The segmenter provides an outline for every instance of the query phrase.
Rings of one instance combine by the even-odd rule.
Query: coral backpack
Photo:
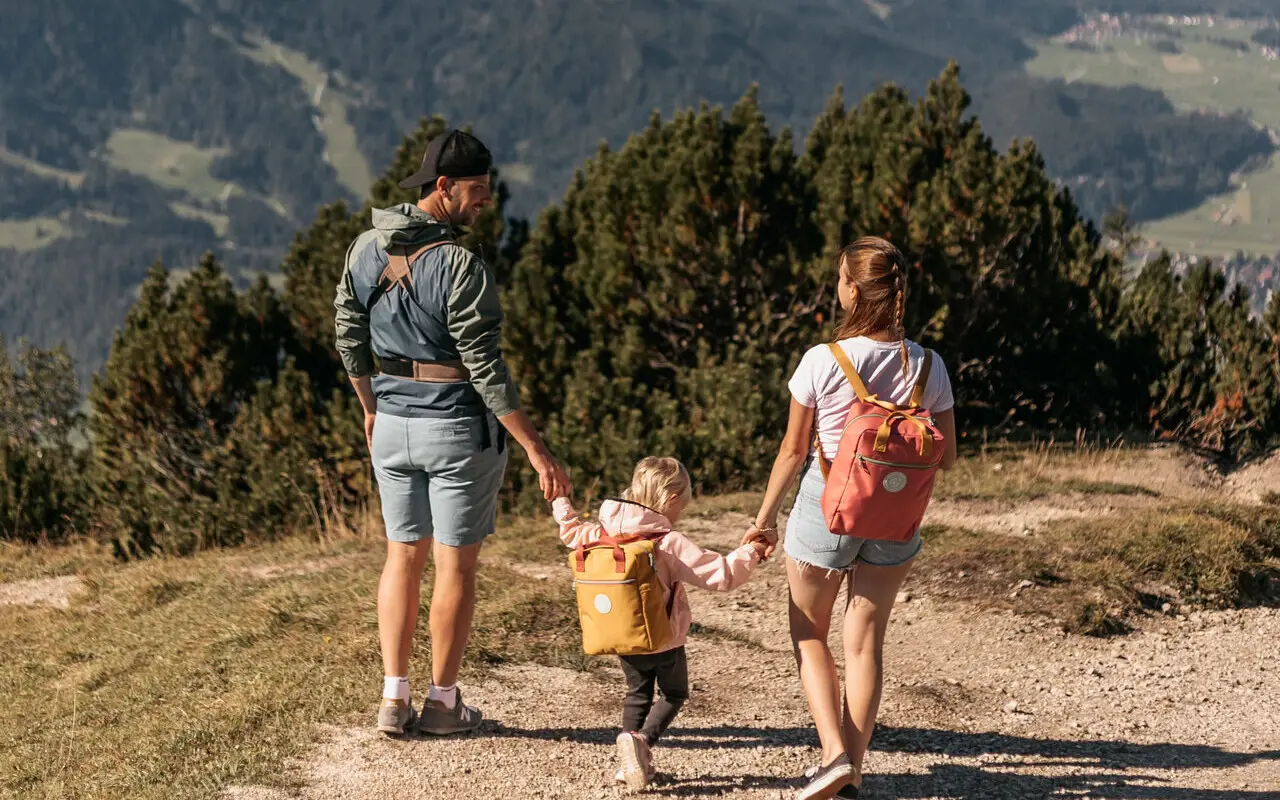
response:
[[[615,538],[609,535],[569,553],[569,565],[573,571],[585,654],[594,655],[610,654],[625,655],[657,652],[670,640],[670,602],[663,604],[664,590],[657,573],[655,550],[657,542],[664,534],[650,534]],[[675,589],[673,585],[670,598],[674,601]]]
[[[945,443],[929,411],[921,406],[932,367],[933,353],[926,349],[923,367],[908,406],[898,406],[871,395],[843,349],[836,343],[829,347],[857,396],[844,427],[834,461],[829,463],[817,442],[817,454],[826,483],[821,504],[827,527],[834,534],[889,541],[908,541],[918,529],[928,505]]]

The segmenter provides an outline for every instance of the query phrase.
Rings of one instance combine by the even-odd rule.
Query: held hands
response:
[[[762,527],[753,522],[743,537],[742,544],[753,546],[760,555],[762,561],[772,555],[776,548],[778,538],[776,525],[766,527]]]
[[[539,476],[539,484],[545,499],[549,502],[561,497],[565,497],[571,494],[571,483],[567,469],[548,451],[530,453],[530,462]]]

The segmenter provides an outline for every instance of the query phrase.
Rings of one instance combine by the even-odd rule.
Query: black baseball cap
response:
[[[451,128],[430,141],[424,154],[420,167],[414,174],[399,182],[399,186],[406,189],[434,184],[438,177],[467,178],[488,175],[492,165],[492,157],[485,145],[472,135]]]

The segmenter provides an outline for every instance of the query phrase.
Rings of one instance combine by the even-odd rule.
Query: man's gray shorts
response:
[[[493,416],[458,419],[408,418],[379,413],[375,420],[371,457],[378,484],[387,536],[392,541],[410,543],[433,537],[438,543],[456,548],[478,543],[495,531],[497,502],[507,462],[505,431]]]

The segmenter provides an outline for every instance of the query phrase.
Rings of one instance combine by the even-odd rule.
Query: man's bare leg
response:
[[[387,556],[378,589],[378,618],[380,643],[383,657],[385,678],[382,704],[379,709],[378,730],[391,735],[402,735],[414,723],[415,715],[412,708],[408,680],[408,663],[412,650],[419,606],[422,573],[431,551],[429,538],[413,543],[388,542]]]
[[[439,687],[455,686],[474,617],[476,594],[476,575],[481,543],[460,547],[451,547],[437,543],[434,547],[435,565],[435,582],[430,612],[430,624],[432,643],[432,682]]]
[[[412,648],[420,601],[420,590],[423,571],[431,552],[431,539],[424,539],[414,543],[388,542],[387,556],[380,580],[378,594],[378,614],[379,632],[385,676],[407,676],[408,664]]]

